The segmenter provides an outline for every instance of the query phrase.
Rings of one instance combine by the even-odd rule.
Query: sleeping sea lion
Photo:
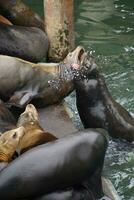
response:
[[[17,58],[1,55],[0,56],[0,98],[5,100],[9,107],[15,106],[13,107],[18,107],[23,108],[30,102],[37,106],[45,106],[59,102],[66,96],[74,89],[73,84],[73,74],[75,70],[71,67],[77,67],[78,64],[80,69],[81,67],[85,53],[84,47],[77,47],[73,52],[68,54],[66,58],[60,63],[54,64],[40,63],[36,64],[25,61]]]
[[[18,120],[17,127],[23,126],[25,129],[25,134],[21,140],[18,147],[19,152],[22,153],[38,145],[46,143],[52,141],[56,140],[57,138],[53,135],[49,133],[44,131],[41,126],[40,126],[38,113],[36,109],[33,104],[28,104],[26,107],[25,111],[21,114]]]
[[[13,24],[21,26],[33,27],[37,27],[43,30],[44,30],[44,23],[40,16],[36,13],[28,6],[25,4],[20,0],[0,0],[0,13],[5,17],[10,20]]]
[[[0,102],[0,132],[4,132],[12,129],[15,128],[16,122],[16,121],[13,115],[6,107],[4,103],[4,101],[3,103],[1,99]]]
[[[1,15],[0,16],[0,23],[3,23],[8,25],[12,25],[12,23],[7,19]]]
[[[15,152],[18,147],[20,141],[24,135],[25,134],[25,130],[24,127],[18,127],[20,128],[13,129],[9,131],[5,132],[4,133],[0,135],[0,171],[11,161],[13,156]]]
[[[113,99],[107,87],[104,79],[97,69],[97,66],[94,61],[95,60],[90,57],[88,59],[88,57],[84,60],[83,64],[87,69],[85,75],[84,73],[74,78],[74,82],[76,90],[76,96],[77,108],[82,122],[85,128],[103,128],[107,130],[111,136],[117,138],[121,138],[130,141],[134,141],[134,119],[129,113],[129,112]]]
[[[47,37],[45,33],[40,29],[36,27],[32,27],[16,26],[15,25],[11,26],[3,23],[3,25],[1,22],[0,27],[0,54],[5,55],[21,58],[28,61],[37,62],[46,57],[49,45],[49,42]]]
[[[103,165],[104,158],[107,147],[107,140],[105,136],[96,130],[84,130],[68,136],[46,144],[40,145],[28,151],[16,159],[4,170],[0,174],[0,199],[12,200],[19,199],[33,199],[45,194],[71,187],[82,183],[84,187],[88,189],[90,186],[93,190],[95,199],[100,199],[103,195],[101,181],[101,172]]]

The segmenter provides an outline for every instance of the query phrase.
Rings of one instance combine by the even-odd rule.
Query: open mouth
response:
[[[79,64],[83,64],[84,61],[87,55],[87,51],[86,53],[85,50],[82,46],[78,53],[78,60]]]
[[[74,50],[73,54],[76,56],[77,59],[76,60],[77,62],[72,64],[73,69],[79,70],[80,68],[81,70],[81,65],[82,65],[84,61],[87,56],[87,52],[85,52],[85,49],[83,47],[79,46]]]
[[[81,61],[84,55],[85,51],[83,48],[79,51],[78,55],[78,59],[81,63]]]

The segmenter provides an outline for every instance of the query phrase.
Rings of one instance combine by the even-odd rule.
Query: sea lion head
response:
[[[85,60],[87,56],[87,52],[85,51],[84,47],[80,46],[78,46],[75,50],[69,53],[68,54],[62,63],[60,63],[60,77],[64,79],[71,80],[76,76],[78,76],[79,71],[80,72],[84,65]]]
[[[66,71],[64,70],[63,74],[64,76],[67,75],[73,79],[78,80],[84,78],[82,77],[88,76],[96,71],[97,67],[96,63],[95,63],[94,59],[89,53],[85,51],[84,47],[80,46],[78,46],[75,50],[67,55],[63,62],[66,66],[67,73],[65,73]]]
[[[79,46],[75,49],[75,50],[69,53],[68,54],[64,60],[64,64],[65,63],[72,66],[73,69],[80,69],[82,64],[83,64],[84,61],[87,55],[87,53],[84,48],[85,47]]]
[[[17,126],[19,127],[20,126],[25,126],[25,124],[30,123],[31,123],[31,124],[39,121],[39,118],[38,113],[34,105],[32,104],[28,104],[25,109],[25,110],[20,116],[18,120]]]
[[[73,71],[73,75],[72,77],[75,88],[76,90],[78,87],[80,91],[80,87],[83,91],[83,87],[89,79],[96,79],[98,76],[98,71],[97,66],[93,57],[94,56],[92,56],[87,52],[85,52],[85,50],[79,47],[77,47],[75,51],[78,52],[79,52],[78,60],[79,66],[76,68],[74,64],[72,64]]]
[[[21,126],[21,127],[7,131],[0,135],[0,163],[1,161],[4,162],[9,162],[12,158],[12,157],[14,154],[16,150],[17,149],[20,142],[25,133],[25,128]]]

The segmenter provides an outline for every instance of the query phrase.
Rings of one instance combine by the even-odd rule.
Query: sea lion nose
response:
[[[28,104],[26,107],[25,112],[26,110],[26,112],[31,110],[35,110],[35,108],[33,104]]]
[[[27,107],[32,108],[34,106],[32,104],[28,104]]]

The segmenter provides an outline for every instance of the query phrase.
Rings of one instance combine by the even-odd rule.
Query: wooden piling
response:
[[[67,54],[69,52],[74,48],[74,24],[73,20],[74,18],[73,11],[73,7],[74,1],[72,0],[44,0],[44,4],[45,28],[47,34],[50,42],[50,46],[49,55],[48,53],[49,60],[57,62],[61,61]]]

